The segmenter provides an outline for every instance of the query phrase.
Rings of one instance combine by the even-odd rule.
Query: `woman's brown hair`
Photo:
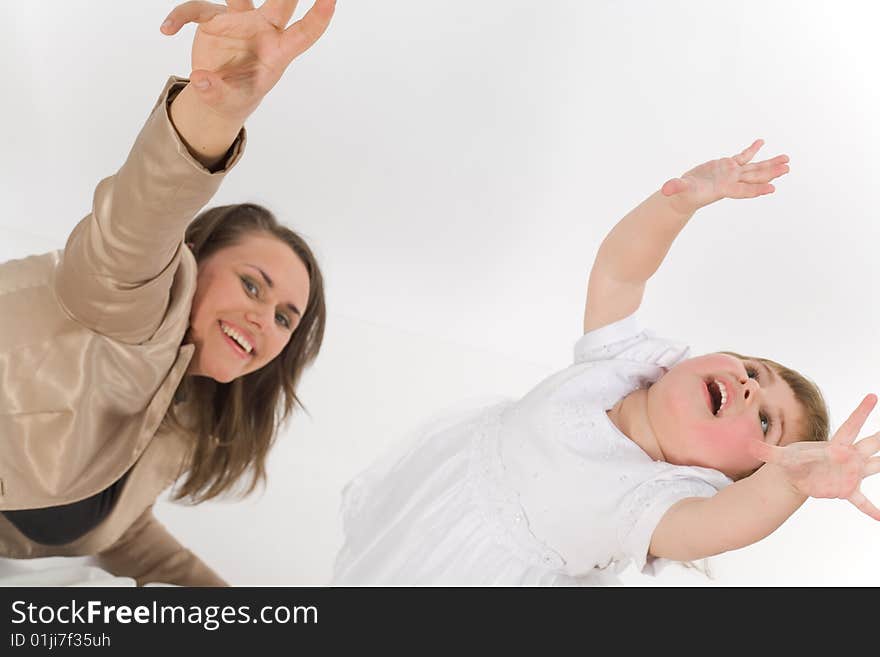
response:
[[[189,498],[194,503],[207,500],[234,489],[244,475],[249,474],[251,479],[238,491],[241,496],[249,494],[266,479],[266,458],[280,427],[301,402],[295,393],[303,371],[316,357],[322,343],[326,321],[326,312],[323,279],[314,255],[304,240],[292,230],[280,224],[270,210],[255,204],[237,204],[211,208],[199,214],[186,230],[186,242],[199,262],[221,249],[237,244],[246,236],[263,234],[273,236],[288,245],[305,265],[309,276],[309,300],[299,324],[281,353],[261,369],[224,384],[206,377],[185,376],[177,390],[178,403],[169,408],[165,421],[171,429],[185,432],[192,439],[185,480],[173,494],[175,499]]]

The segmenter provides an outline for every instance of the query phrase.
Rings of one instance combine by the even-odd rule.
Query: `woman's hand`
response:
[[[287,27],[298,0],[267,0],[257,9],[251,0],[228,0],[227,6],[194,0],[177,6],[169,15],[161,28],[164,34],[173,35],[186,23],[198,22],[192,50],[192,70],[190,80],[201,101],[223,120],[242,125],[280,78],[289,64],[316,42],[326,29],[334,13],[335,0],[317,0],[300,20]]]
[[[754,163],[750,163],[764,142],[759,139],[741,153],[732,157],[713,160],[697,166],[678,178],[671,179],[662,186],[661,192],[674,203],[679,211],[689,214],[704,206],[723,198],[752,198],[774,192],[776,188],[769,182],[789,172],[788,155],[779,155],[771,159]]]
[[[753,454],[756,458],[779,467],[795,490],[803,495],[819,498],[834,498],[847,499],[859,509],[876,520],[880,520],[880,511],[860,491],[861,480],[880,471],[880,457],[874,456],[880,449],[880,431],[855,443],[858,433],[877,402],[877,397],[873,394],[867,396],[828,442],[805,441],[793,443],[783,447],[772,446],[757,440],[751,445]]]

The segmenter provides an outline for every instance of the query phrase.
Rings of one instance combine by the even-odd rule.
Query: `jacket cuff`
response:
[[[170,106],[177,94],[189,83],[189,79],[176,76],[170,76],[154,107],[164,103],[165,110],[162,114],[168,131],[176,145],[179,153],[193,166],[206,173],[213,175],[223,175],[234,167],[240,159],[245,149],[247,138],[246,131],[243,126],[235,140],[225,155],[223,160],[209,170],[193,156],[174,126],[170,116]]]

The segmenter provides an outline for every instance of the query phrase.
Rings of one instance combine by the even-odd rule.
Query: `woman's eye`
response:
[[[769,418],[765,414],[761,413],[759,416],[762,431],[764,436],[768,434],[771,424]]]
[[[258,285],[248,277],[244,276],[240,277],[243,287],[250,296],[258,297],[259,295],[260,289]],[[291,321],[287,316],[282,313],[276,313],[275,318],[277,323],[287,329],[291,329]]]
[[[241,279],[243,286],[246,290],[248,294],[252,295],[256,295],[259,291],[258,286],[252,281],[249,278],[243,277]]]
[[[746,366],[746,368],[747,374],[749,378],[757,379],[758,377],[758,372],[755,368],[750,366]]]

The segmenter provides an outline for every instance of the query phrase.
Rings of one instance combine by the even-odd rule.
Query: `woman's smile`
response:
[[[251,340],[244,336],[241,332],[219,320],[218,325],[224,340],[235,353],[237,357],[244,360],[248,360],[254,357],[256,353]]]

